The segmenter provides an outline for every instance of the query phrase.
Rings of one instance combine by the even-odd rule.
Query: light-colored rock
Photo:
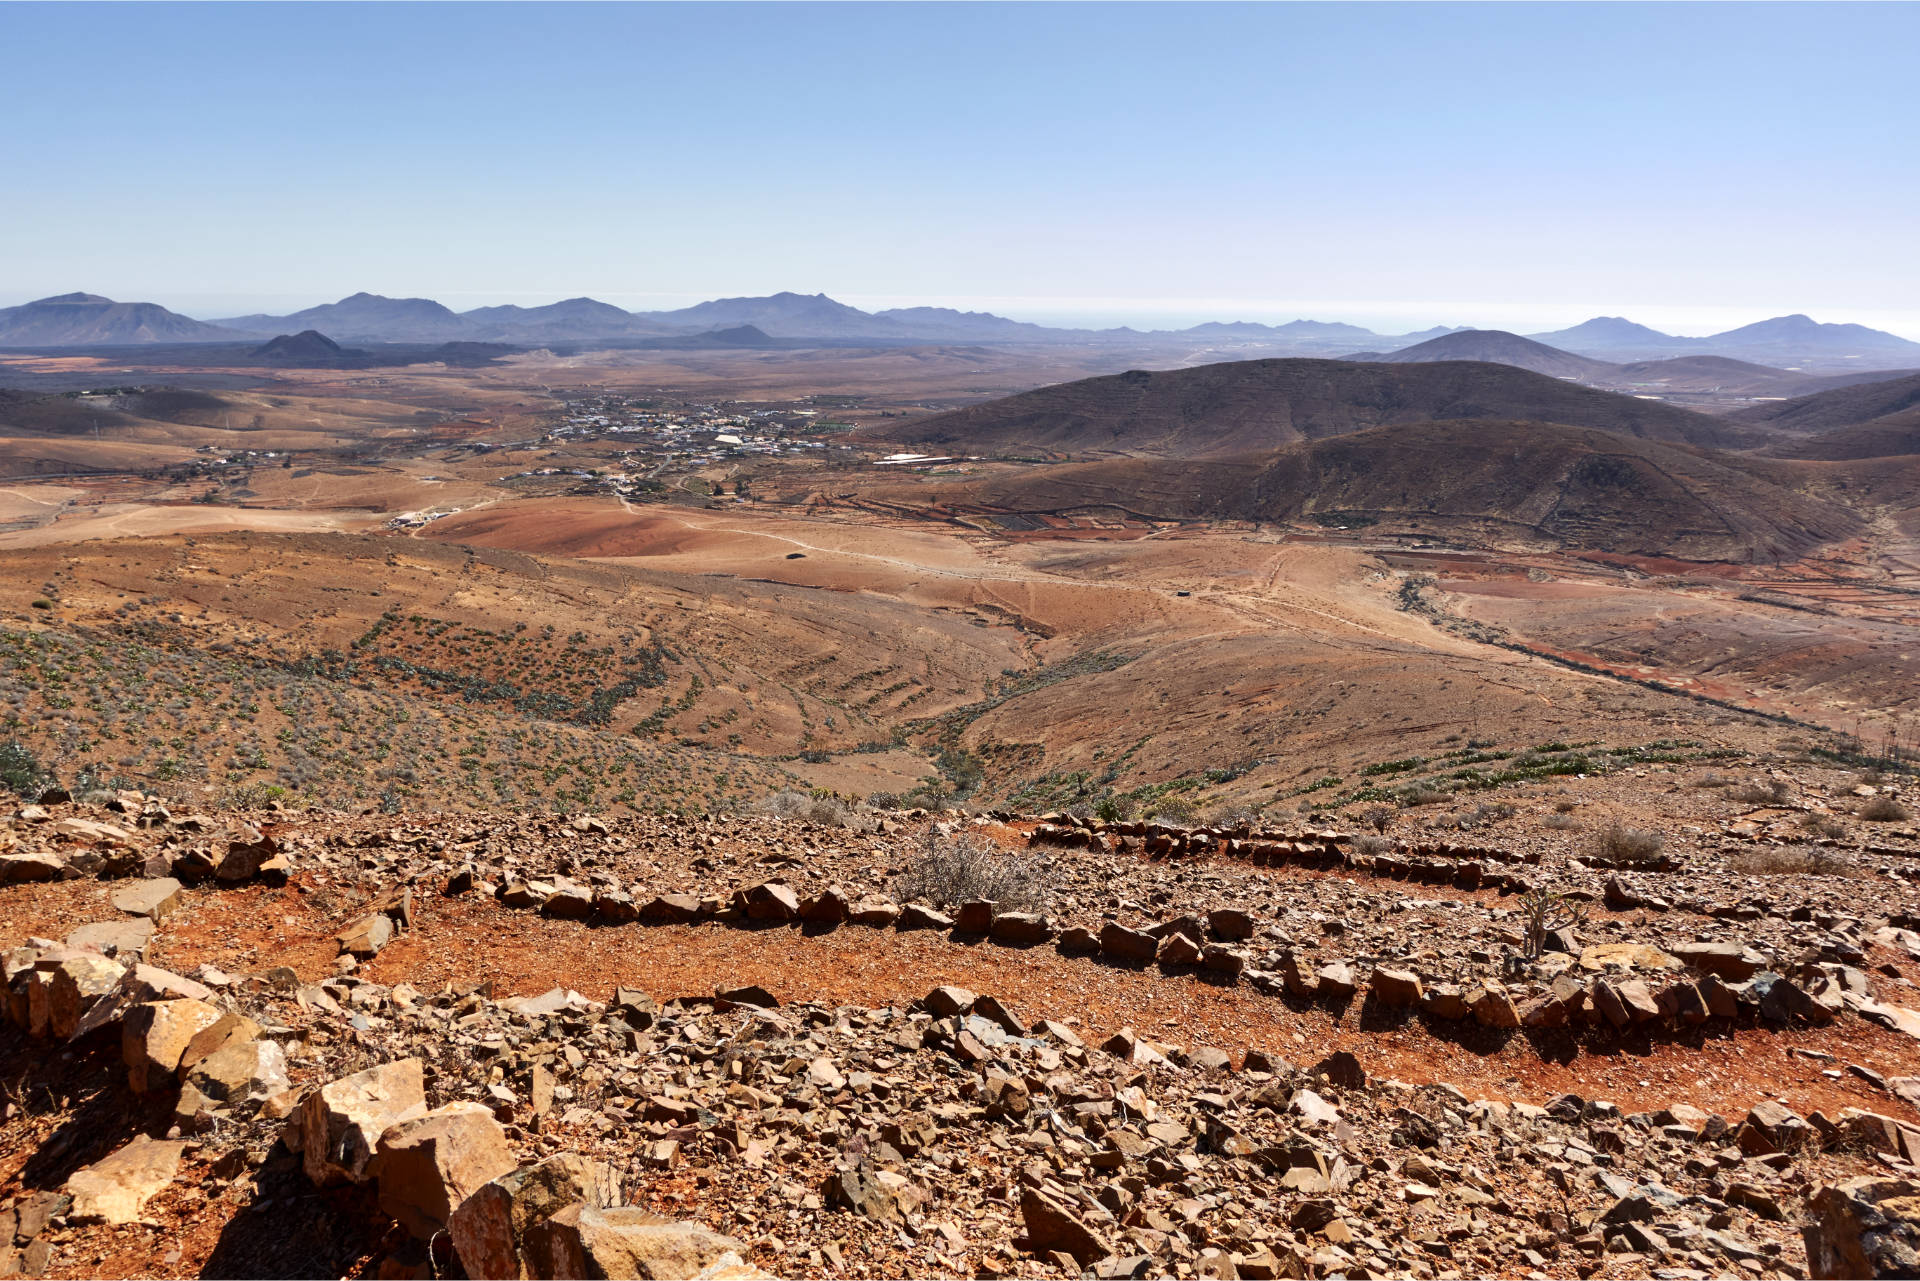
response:
[[[186,1075],[184,1085],[219,1107],[237,1116],[251,1115],[270,1097],[290,1087],[284,1051],[277,1041],[235,1037],[228,1038],[216,1051],[197,1062]]]
[[[636,1207],[599,1208],[575,1202],[530,1231],[532,1251],[548,1254],[553,1269],[543,1275],[587,1279],[635,1278],[657,1281],[695,1277],[729,1254],[738,1257],[747,1247],[700,1224],[671,1221]]]
[[[155,1140],[142,1135],[93,1165],[79,1171],[69,1178],[64,1191],[74,1199],[68,1217],[83,1222],[103,1222],[110,1225],[131,1223],[140,1218],[147,1202],[171,1183],[177,1174],[186,1142]]]
[[[359,919],[336,937],[341,953],[369,960],[392,940],[394,932],[393,920],[384,913],[373,913]]]
[[[299,1112],[303,1162],[309,1179],[320,1186],[364,1181],[382,1135],[389,1127],[426,1114],[422,1063],[418,1058],[387,1063],[333,1082],[307,1095]]]
[[[215,1024],[196,1033],[181,1055],[179,1074],[183,1078],[203,1060],[221,1050],[229,1041],[237,1039],[244,1041],[257,1039],[262,1033],[262,1029],[253,1019],[229,1010]]]
[[[196,981],[154,966],[136,963],[122,982],[123,990],[132,1002],[178,999],[212,1000],[213,993],[209,987]]]
[[[132,840],[132,833],[115,825],[82,818],[75,816],[60,819],[51,824],[50,830],[56,834],[78,842],[90,844],[123,845]]]
[[[1580,952],[1578,963],[1582,969],[1597,973],[1610,969],[1644,969],[1661,970],[1682,968],[1682,962],[1667,952],[1648,944],[1623,942],[1587,946]]]
[[[445,1228],[452,1211],[485,1184],[516,1169],[517,1162],[504,1131],[490,1109],[478,1103],[456,1102],[388,1127],[382,1135],[369,1174],[378,1180],[380,1206],[417,1237],[426,1240]]]
[[[182,1054],[195,1034],[220,1022],[222,1011],[204,1001],[192,999],[140,1002],[129,1009],[122,1023],[123,1059],[128,1068],[130,1085],[137,1093],[153,1093],[173,1088]]]
[[[110,898],[111,905],[117,910],[158,923],[174,912],[182,903],[182,884],[171,876],[138,881],[115,890]]]
[[[150,920],[136,919],[88,923],[77,928],[66,937],[65,943],[71,947],[96,950],[106,955],[129,959],[144,953],[154,934],[154,925]]]
[[[1520,1015],[1509,994],[1499,984],[1485,983],[1476,986],[1465,994],[1465,998],[1472,1010],[1476,1021],[1485,1026],[1501,1029],[1516,1029],[1521,1026]]]
[[[64,1040],[73,1037],[80,1026],[83,1016],[99,1001],[113,995],[119,988],[127,966],[103,956],[81,953],[61,961],[52,968],[48,995],[48,1034],[57,1039]]]
[[[1920,1276],[1920,1182],[1867,1176],[1817,1188],[1808,1198],[1809,1214],[1803,1232],[1810,1276],[1824,1279]]]
[[[529,1276],[556,1276],[549,1259],[529,1260],[526,1254],[528,1231],[562,1209],[578,1202],[602,1209],[620,1204],[620,1191],[614,1172],[607,1166],[568,1152],[502,1175],[475,1190],[449,1214],[448,1228],[455,1250],[469,1276],[518,1281]]]
[[[977,994],[967,989],[951,985],[934,988],[925,999],[926,1009],[938,1019],[964,1014],[971,1010],[977,998]]]

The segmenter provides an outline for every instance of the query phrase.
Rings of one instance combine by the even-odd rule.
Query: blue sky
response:
[[[307,305],[358,290],[435,297],[456,307],[591,295],[637,309],[788,288],[875,306],[939,303],[1039,319],[1157,324],[1309,315],[1391,328],[1467,322],[1533,329],[1614,312],[1683,332],[1703,332],[1791,310],[1920,334],[1920,104],[1911,84],[1920,4],[785,5],[75,5],[0,4],[9,83],[0,146],[0,305],[78,288],[209,315]]]

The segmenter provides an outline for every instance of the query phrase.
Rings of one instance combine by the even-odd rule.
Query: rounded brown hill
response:
[[[1129,459],[1039,468],[969,486],[967,498],[992,507],[1041,513],[1110,506],[1154,518],[1348,521],[1521,544],[1549,543],[1586,549],[1709,560],[1771,560],[1852,535],[1862,527],[1856,513],[1797,491],[1794,465],[1741,459],[1596,430],[1526,422],[1439,422],[1380,427],[1245,458],[1189,461]]]
[[[1468,361],[1404,364],[1305,359],[1276,359],[1214,364],[1176,371],[1135,371],[1055,385],[868,434],[905,445],[1009,456],[1114,454],[1180,457],[1232,457],[1390,424],[1463,419],[1526,420],[1600,429],[1636,437],[1724,447],[1754,443],[1754,430],[1671,405],[1592,389],[1510,366]]]
[[[1829,431],[1920,410],[1920,373],[1914,375],[1840,387],[1784,401],[1752,406],[1731,415],[1743,422],[1784,431],[1809,433]]]
[[[1920,406],[1910,410],[1786,443],[1771,451],[1780,456],[1806,460],[1851,461],[1920,456]]]

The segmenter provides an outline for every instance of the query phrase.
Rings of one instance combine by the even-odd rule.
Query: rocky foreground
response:
[[[1911,891],[1896,864],[1833,875],[1743,877],[1732,870],[1744,833],[1635,870],[1478,843],[1378,842],[1326,831],[1190,832],[900,815],[865,833],[770,821],[396,819],[276,814],[236,827],[125,796],[108,806],[26,806],[7,828],[0,920],[100,914],[7,951],[6,1270],[27,1274],[623,1276],[887,1275],[1306,1276],[1850,1276],[1920,1272],[1920,1090]],[[1610,1102],[1601,1088],[1537,1095],[1392,1079],[1423,1038],[1512,1062],[1697,1054],[1718,1043],[1819,1068],[1815,1081],[1728,1107]],[[811,999],[831,976],[791,973],[781,986],[717,972],[698,990],[651,991],[620,981],[621,964],[694,930],[736,938],[740,970],[773,937],[848,938],[858,950],[963,956],[999,990],[932,982],[872,1004]],[[919,852],[970,829],[1052,881],[1045,907],[901,901],[895,891]],[[1102,1026],[1083,996],[1125,981],[1158,994],[1136,1010],[1180,1009],[1188,991],[1240,994],[1325,1037],[1217,1044],[1165,1025]],[[423,976],[459,965],[459,945],[407,963],[429,935],[472,921],[530,951],[592,946],[610,962],[550,991]],[[216,929],[296,909],[327,922],[275,953],[210,943]],[[1533,929],[1523,905],[1539,890],[1588,909],[1576,923]]]

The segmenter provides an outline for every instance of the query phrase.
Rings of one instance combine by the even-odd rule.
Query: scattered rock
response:
[[[303,1162],[309,1179],[320,1186],[364,1181],[381,1137],[390,1126],[425,1115],[423,1065],[418,1058],[387,1063],[335,1081],[311,1093],[298,1111]]]
[[[469,1276],[513,1280],[525,1277],[564,1275],[553,1268],[550,1256],[528,1260],[528,1231],[565,1207],[579,1202],[601,1209],[620,1204],[620,1190],[613,1171],[607,1166],[568,1152],[501,1175],[477,1188],[448,1215],[447,1226],[454,1248]]]
[[[378,1180],[380,1206],[420,1239],[428,1239],[446,1227],[453,1210],[484,1185],[516,1169],[517,1163],[504,1131],[490,1109],[478,1103],[455,1102],[390,1126],[382,1133],[368,1175]]]
[[[170,1184],[177,1175],[186,1142],[157,1140],[140,1135],[107,1157],[71,1175],[64,1190],[73,1199],[69,1217],[82,1222],[102,1222],[109,1225],[130,1224],[140,1218],[148,1201]]]

